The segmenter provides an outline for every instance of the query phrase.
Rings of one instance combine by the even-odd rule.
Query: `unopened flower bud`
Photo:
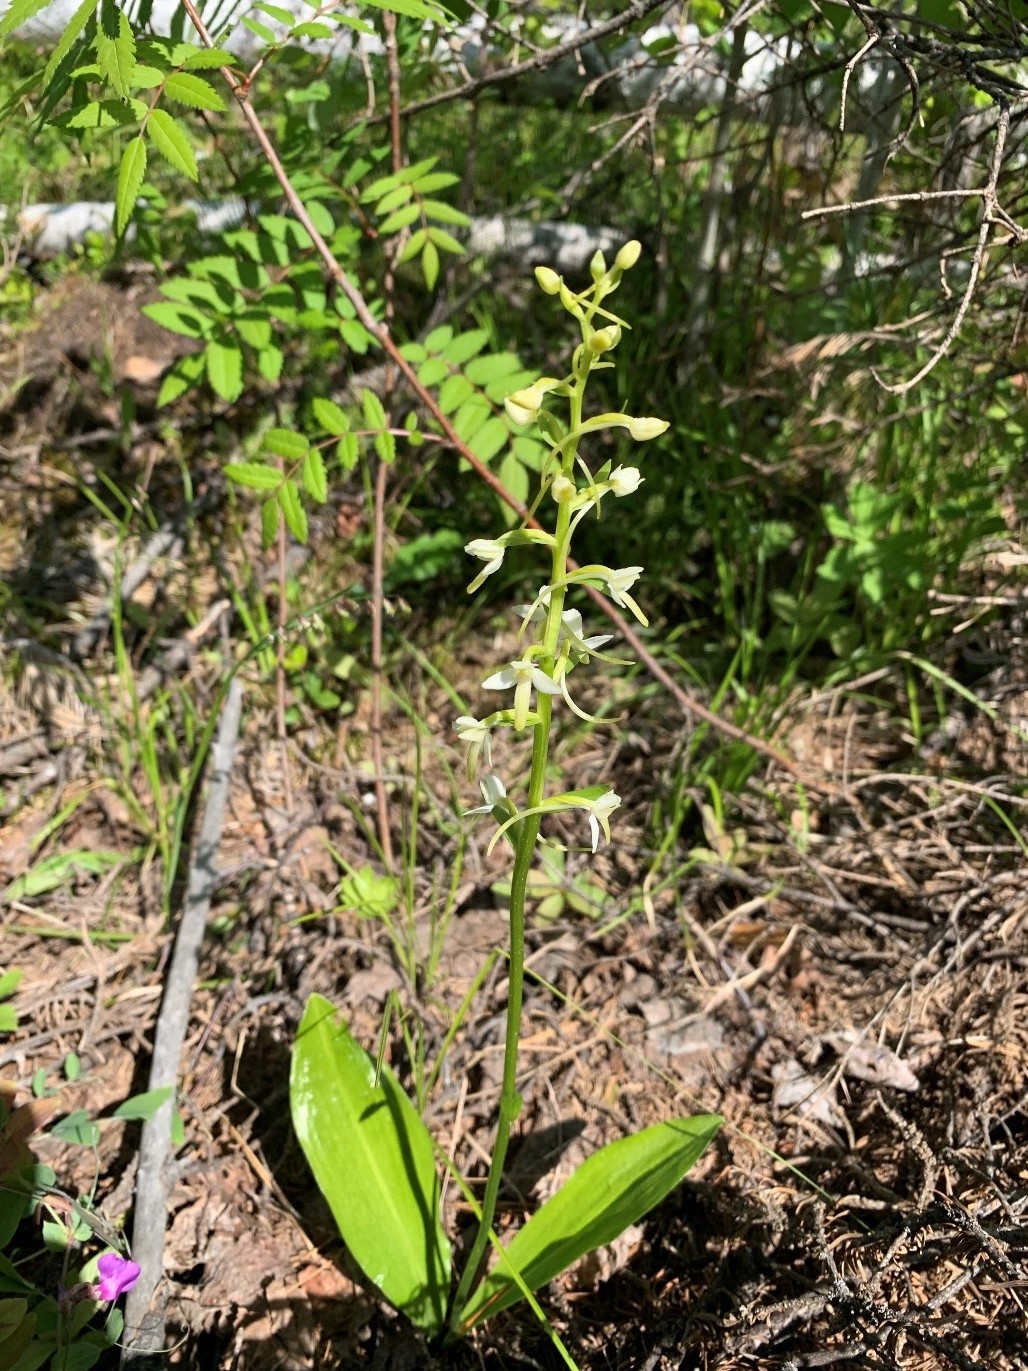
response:
[[[615,259],[615,266],[622,271],[627,271],[637,263],[641,254],[641,243],[637,240],[631,240],[622,247],[618,252]]]
[[[606,273],[606,264],[604,256],[601,250],[597,249],[590,262],[590,273],[594,282],[598,283]]]
[[[577,488],[573,480],[562,474],[558,474],[554,479],[551,485],[551,495],[558,504],[566,503],[572,500],[577,493]]]
[[[632,437],[638,441],[647,441],[660,436],[669,428],[668,422],[655,417],[639,417],[630,419],[626,425]]]
[[[558,274],[550,268],[545,266],[536,266],[535,271],[535,277],[540,288],[549,295],[555,295],[560,291],[562,282]]]
[[[616,325],[612,325],[591,333],[587,345],[591,352],[598,355],[613,349],[621,339],[621,328]]]
[[[514,423],[521,425],[527,425],[534,422],[541,405],[541,395],[532,386],[512,393],[504,399],[504,406],[508,415]]]
[[[560,300],[565,309],[577,317],[581,317],[581,311],[578,297],[561,281],[559,289]]]

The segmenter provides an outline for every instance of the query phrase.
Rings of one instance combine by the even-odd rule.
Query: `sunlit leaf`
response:
[[[509,1273],[508,1263],[518,1271],[525,1286],[531,1291],[553,1279],[583,1256],[607,1244],[651,1210],[680,1182],[719,1130],[721,1118],[705,1115],[662,1122],[605,1146],[582,1163],[563,1186],[527,1221],[504,1250],[506,1259],[488,1274],[460,1313],[460,1324],[465,1329],[522,1299],[522,1291]]]
[[[146,127],[157,149],[171,165],[195,182],[199,178],[194,155],[186,134],[167,111],[156,107],[151,113]]]
[[[316,994],[309,1000],[293,1049],[290,1088],[293,1123],[302,1148],[353,1259],[389,1301],[420,1328],[433,1335],[443,1328],[450,1283],[450,1247],[440,1221],[440,1195],[431,1136],[386,1064],[378,1073],[374,1061],[337,1019],[332,1004]]]
[[[142,136],[138,136],[129,142],[122,156],[116,192],[115,211],[115,233],[120,237],[124,232],[136,204],[146,171],[147,159],[146,145]]]

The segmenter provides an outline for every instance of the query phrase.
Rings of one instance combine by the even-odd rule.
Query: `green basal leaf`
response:
[[[100,20],[95,39],[95,49],[101,74],[119,96],[126,98],[130,93],[135,62],[135,39],[131,25],[125,15],[118,10],[110,0],[103,0],[100,13]]]
[[[141,135],[130,141],[123,154],[120,167],[116,193],[115,210],[115,231],[118,238],[123,234],[135,207],[146,171],[147,159],[146,145]]]
[[[219,112],[226,110],[225,102],[215,89],[204,79],[187,72],[175,72],[168,76],[165,86],[165,93],[168,98],[191,108]]]
[[[306,545],[308,534],[308,526],[306,513],[301,502],[298,488],[294,480],[288,479],[283,484],[278,494],[278,498],[284,520],[289,531],[298,542]]]
[[[505,1258],[488,1274],[460,1313],[462,1331],[522,1299],[522,1292],[507,1269],[507,1263],[514,1267],[530,1291],[548,1282],[586,1254],[609,1243],[658,1204],[679,1183],[717,1133],[722,1121],[718,1116],[704,1115],[661,1123],[603,1147],[580,1166],[561,1189],[534,1214],[504,1249]]]
[[[450,1247],[440,1221],[440,1195],[431,1136],[386,1064],[377,1073],[374,1061],[337,1018],[330,1002],[316,994],[308,1002],[293,1051],[290,1085],[293,1124],[305,1155],[354,1260],[391,1303],[427,1334],[439,1333],[444,1326],[450,1282]]]

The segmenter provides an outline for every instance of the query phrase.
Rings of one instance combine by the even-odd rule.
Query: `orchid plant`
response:
[[[535,509],[552,508],[552,531],[532,522],[492,538],[474,538],[465,550],[483,565],[467,588],[473,593],[502,566],[509,550],[525,547],[543,549],[549,561],[546,580],[530,603],[514,606],[520,623],[518,653],[486,677],[481,686],[510,700],[482,718],[460,716],[453,727],[466,752],[468,778],[479,780],[483,801],[467,815],[491,815],[497,825],[489,850],[505,837],[514,849],[509,901],[508,988],[504,1061],[495,1138],[481,1207],[464,1186],[479,1223],[454,1291],[450,1244],[442,1221],[434,1142],[390,1071],[357,1044],[323,997],[311,997],[294,1051],[291,1084],[294,1123],[303,1148],[354,1259],[391,1302],[432,1336],[458,1337],[487,1317],[531,1293],[588,1252],[611,1241],[676,1186],[717,1131],[721,1119],[707,1115],[666,1121],[599,1149],[503,1248],[492,1231],[511,1131],[522,1106],[517,1081],[525,960],[526,892],[544,817],[578,811],[588,819],[591,851],[611,840],[610,819],[622,801],[612,787],[599,783],[547,796],[545,785],[554,709],[562,705],[584,720],[598,722],[573,698],[568,681],[576,670],[596,660],[617,662],[605,652],[611,635],[587,633],[581,610],[567,601],[588,586],[647,626],[645,615],[631,593],[644,568],[573,563],[572,537],[588,515],[600,515],[604,497],[630,498],[644,481],[637,465],[590,464],[582,442],[608,430],[623,429],[638,444],[658,438],[669,427],[662,419],[617,413],[585,414],[585,393],[592,372],[614,366],[612,355],[628,325],[605,305],[640,256],[639,242],[624,245],[609,267],[599,251],[591,262],[591,285],[577,293],[549,268],[536,269],[537,282],[576,321],[581,335],[565,377],[543,376],[506,397],[505,408],[513,424],[538,430],[550,448]],[[532,735],[532,761],[523,803],[514,799],[493,766],[493,736],[503,728]],[[489,1243],[499,1248],[498,1262],[482,1280],[480,1274]],[[554,400],[566,404],[566,420],[545,406]]]

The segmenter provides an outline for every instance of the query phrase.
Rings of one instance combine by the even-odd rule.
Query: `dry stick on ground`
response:
[[[239,104],[243,116],[281,188],[291,210],[307,232],[329,276],[350,302],[361,324],[374,337],[441,428],[455,450],[472,466],[478,476],[522,519],[532,527],[540,527],[527,510],[462,440],[430,391],[423,384],[390,335],[389,330],[373,316],[359,289],[355,286],[312,221],[260,119],[249,100],[249,91],[230,68],[222,67],[220,73]],[[664,670],[629,625],[598,592],[593,592],[594,599],[636,652],[649,673],[669,691],[683,711],[703,721],[729,738],[743,742],[782,768],[796,780],[817,793],[832,795],[839,794],[836,786],[803,770],[777,749],[722,718],[687,695]],[[208,48],[215,45],[192,0],[182,2],[197,33]],[[655,5],[639,4],[637,17]]]
[[[199,955],[218,872],[215,861],[222,830],[242,706],[242,684],[236,675],[228,687],[211,759],[211,777],[205,811],[156,1026],[148,1089],[176,1089]],[[170,1177],[171,1129],[175,1101],[173,1096],[142,1126],[133,1222],[133,1256],[141,1268],[140,1280],[127,1296],[125,1342],[120,1363],[137,1371],[149,1366],[163,1367],[166,1296],[157,1290],[161,1280]]]

